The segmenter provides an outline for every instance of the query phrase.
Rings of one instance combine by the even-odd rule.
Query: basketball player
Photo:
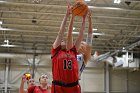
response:
[[[24,75],[23,74],[20,87],[19,92],[20,93],[28,93],[28,91],[26,90],[24,90],[24,84],[27,80],[27,85],[28,87],[33,86],[35,86],[35,82],[34,79],[32,79],[26,80],[26,76]]]
[[[50,93],[81,93],[81,89],[78,80],[79,80],[78,73],[78,67],[76,55],[77,55],[77,50],[79,49],[81,41],[82,41],[84,32],[85,25],[86,13],[83,17],[82,24],[80,31],[80,32],[76,41],[73,46],[68,46],[72,44],[69,43],[71,43],[69,39],[65,45],[65,43],[63,39],[67,18],[70,16],[71,10],[68,5],[66,14],[61,24],[60,29],[56,38],[55,42],[53,43],[52,50],[52,72],[53,76],[52,87],[52,92]],[[74,17],[73,13],[72,16],[70,20],[69,28],[67,37],[71,38],[69,34],[72,34],[73,27],[73,23],[75,15]]]
[[[41,75],[39,79],[39,81],[40,85],[38,86],[32,86],[28,87],[28,93],[51,93],[51,89],[49,85],[48,84],[48,79],[47,75],[43,74],[45,75]]]

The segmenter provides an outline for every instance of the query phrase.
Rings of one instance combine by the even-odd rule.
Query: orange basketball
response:
[[[81,16],[85,15],[88,10],[88,7],[86,3],[84,3],[84,1],[79,0],[73,5],[72,9],[72,13],[76,16]]]

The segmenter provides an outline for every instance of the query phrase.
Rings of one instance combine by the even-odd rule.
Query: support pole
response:
[[[8,76],[9,64],[9,59],[5,59],[6,66],[5,75],[5,88],[4,93],[7,93],[8,83]]]
[[[109,84],[110,83],[109,80],[109,67],[108,63],[105,63],[105,89],[106,93],[110,93],[110,89]]]

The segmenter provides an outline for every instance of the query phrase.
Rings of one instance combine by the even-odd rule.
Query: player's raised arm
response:
[[[85,25],[87,13],[83,16],[82,23],[78,37],[76,40],[75,45],[76,49],[79,50],[82,39],[83,40],[85,28]]]
[[[67,47],[66,45],[67,50],[71,49],[73,46],[73,36],[72,35],[73,27],[74,17],[76,17],[72,14],[70,21],[69,27],[68,27],[67,40],[67,45],[66,43]]]
[[[24,90],[24,84],[26,81],[26,76],[24,75],[23,74],[22,78],[19,90],[19,93],[26,93],[28,92]]]
[[[92,34],[93,31],[91,30],[93,29],[92,26],[92,20],[91,11],[89,11],[87,16],[88,18],[89,25],[88,30],[88,32],[86,40],[87,45],[86,46],[86,50],[84,58],[85,62],[86,65],[91,56],[92,44],[93,35]]]
[[[55,42],[54,40],[53,47],[54,49],[58,47],[61,43],[62,39],[63,40],[65,28],[67,20],[68,16],[69,18],[70,12],[70,6],[68,5],[67,11],[64,17],[62,22],[57,36]]]

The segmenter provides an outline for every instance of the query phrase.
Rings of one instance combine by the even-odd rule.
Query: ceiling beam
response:
[[[11,5],[18,6],[31,7],[36,7],[34,6],[38,7],[42,7],[46,8],[49,7],[53,7],[60,8],[60,7],[65,9],[68,7],[66,5],[62,6],[63,5],[53,5],[39,4],[33,4],[29,3],[31,4],[27,3],[20,3],[12,2],[8,2],[4,1],[6,2],[0,2],[0,4],[6,4],[10,6]],[[112,10],[112,11],[116,10],[121,11],[136,12],[140,12],[139,10],[128,9],[116,7],[105,7],[101,6],[103,7],[93,6],[89,6],[89,8],[94,9],[108,10]]]

